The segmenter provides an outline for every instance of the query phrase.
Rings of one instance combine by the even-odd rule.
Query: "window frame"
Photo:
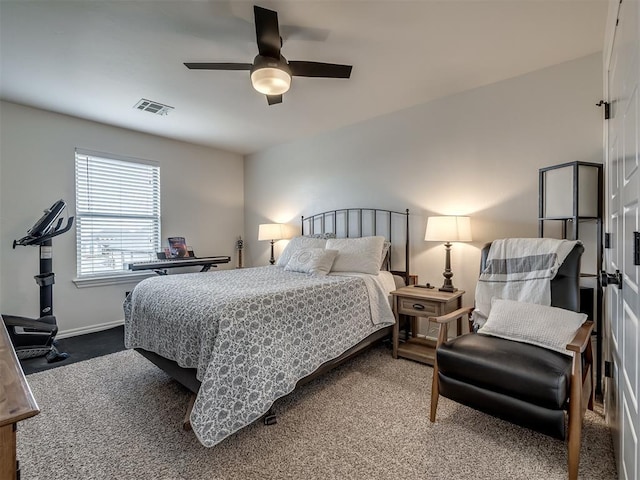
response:
[[[82,220],[94,221],[104,219],[108,222],[119,218],[131,220],[139,219],[151,224],[149,232],[154,243],[153,252],[149,251],[149,260],[155,259],[151,256],[161,249],[161,180],[160,163],[155,161],[84,149],[76,148],[74,154],[74,173],[76,209],[76,277],[73,281],[79,287],[89,287],[123,283],[137,282],[146,277],[153,276],[153,272],[133,272],[124,268],[111,271],[100,271],[87,274],[85,268],[88,264],[82,262],[83,254],[87,247],[86,242],[82,238]],[[82,162],[91,162],[92,156],[103,163],[113,162],[114,169],[119,164],[126,163],[131,164],[135,167],[147,167],[151,169],[149,174],[153,179],[150,186],[151,194],[150,207],[153,213],[120,215],[116,212],[92,212],[84,208],[89,199],[80,199],[80,188],[89,189],[92,181],[79,178],[79,170]],[[124,250],[121,254],[132,256],[136,250],[128,251]],[[109,176],[98,179],[99,182],[109,178]],[[120,242],[124,238],[120,233]]]

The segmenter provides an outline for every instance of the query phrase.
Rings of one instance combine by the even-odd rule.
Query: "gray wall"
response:
[[[38,289],[32,277],[38,273],[38,249],[34,247],[11,248],[13,239],[24,236],[26,231],[55,200],[62,198],[67,202],[69,215],[75,214],[74,148],[79,147],[96,151],[158,161],[161,169],[162,239],[176,235],[185,236],[198,255],[235,255],[235,241],[243,232],[243,158],[239,155],[122,129],[2,101],[0,110],[0,312],[37,317],[39,309]],[[131,290],[136,283],[78,289],[72,280],[76,277],[75,229],[53,240],[55,277],[54,308],[62,335],[75,334],[102,328],[123,321],[122,304],[125,292]]]
[[[257,225],[266,222],[289,222],[298,226],[300,215],[347,207],[377,207],[412,211],[412,273],[418,274],[421,283],[443,284],[444,246],[424,241],[426,218],[430,215],[454,214],[471,216],[474,241],[469,244],[454,244],[452,252],[453,283],[466,291],[465,304],[472,305],[479,262],[479,249],[485,242],[502,237],[537,237],[538,195],[538,168],[576,160],[602,162],[602,112],[594,105],[602,96],[602,58],[597,54],[441,99],[308,139],[294,142],[252,155],[245,159],[245,209],[246,255],[248,264],[260,265],[268,263],[268,242],[257,242]],[[277,252],[281,251],[286,241],[277,242]]]

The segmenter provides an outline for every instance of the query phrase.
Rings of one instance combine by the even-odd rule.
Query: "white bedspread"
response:
[[[329,275],[336,276],[344,276],[361,278],[365,283],[369,295],[371,312],[371,319],[374,325],[388,325],[389,319],[389,313],[392,317],[394,313],[390,310],[391,300],[389,293],[397,288],[396,287],[393,275],[386,271],[382,271],[376,276],[362,273],[348,272],[332,273]],[[392,324],[395,320],[396,319],[392,319]]]
[[[291,392],[299,380],[316,370],[322,364],[337,357],[375,331],[394,323],[394,317],[387,299],[388,292],[395,288],[391,275],[386,271],[377,276],[350,274],[316,276],[286,271],[276,266],[236,270],[153,277],[139,283],[125,303],[125,345],[129,348],[140,347],[177,362],[180,366],[197,369],[197,378],[202,382],[191,416],[193,430],[203,445],[211,447],[267,412],[275,400]]]

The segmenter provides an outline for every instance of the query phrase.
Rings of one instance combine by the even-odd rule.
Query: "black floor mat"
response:
[[[61,339],[56,341],[57,348],[61,352],[65,352],[69,354],[69,358],[58,362],[48,363],[44,357],[40,357],[22,360],[20,362],[25,375],[57,367],[62,366],[124,350],[124,325],[110,329],[78,336]]]

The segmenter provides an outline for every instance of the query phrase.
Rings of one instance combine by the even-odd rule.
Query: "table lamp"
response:
[[[271,252],[270,263],[271,265],[275,264],[274,249],[274,241],[286,238],[284,226],[283,224],[259,224],[258,240],[260,241],[269,240],[271,245]]]
[[[453,275],[451,269],[450,254],[452,242],[463,242],[472,241],[470,223],[470,217],[464,216],[434,216],[428,218],[425,237],[425,241],[434,241],[445,242],[446,255],[445,260],[445,268],[443,275],[445,278],[443,286],[438,290],[452,293],[458,290],[453,285],[451,279]]]

